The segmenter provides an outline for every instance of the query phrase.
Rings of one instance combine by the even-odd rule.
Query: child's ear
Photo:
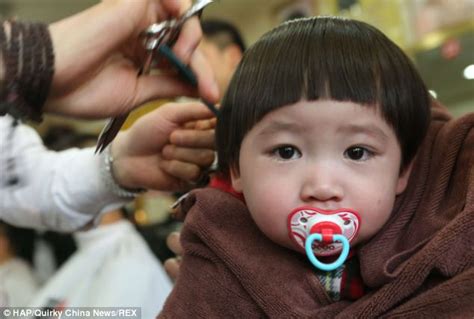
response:
[[[406,188],[408,183],[409,177],[410,177],[413,166],[414,160],[412,160],[407,166],[407,167],[402,170],[401,171],[397,182],[396,193],[398,195],[402,193]]]
[[[232,186],[234,190],[240,193],[242,192],[242,188],[240,174],[238,167],[236,165],[232,165],[230,169],[230,173]]]

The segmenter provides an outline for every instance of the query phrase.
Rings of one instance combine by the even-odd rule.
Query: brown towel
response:
[[[354,318],[396,317],[403,318],[429,317],[460,318],[472,318],[474,314],[474,188],[474,113],[452,121],[442,106],[434,105],[433,118],[428,135],[418,154],[408,188],[397,200],[392,217],[377,235],[358,250],[363,278],[371,292],[355,302],[344,301],[331,303],[305,256],[274,244],[261,233],[253,222],[244,204],[230,195],[214,189],[196,190],[183,202],[181,214],[186,217],[181,239],[185,251],[180,275],[160,317],[165,318]]]
[[[388,313],[402,317],[428,316],[453,318],[459,310],[464,318],[470,311],[470,318],[474,317],[474,224],[474,112],[456,120],[449,120],[449,116],[443,106],[435,104],[432,109],[432,121],[428,134],[418,155],[406,190],[397,200],[392,217],[378,234],[359,251],[362,275],[365,283],[375,291],[345,310],[341,316],[357,313],[359,317],[377,316]]]

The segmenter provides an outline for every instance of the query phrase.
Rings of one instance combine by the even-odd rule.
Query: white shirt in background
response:
[[[39,285],[35,277],[31,268],[28,263],[19,258],[13,258],[0,265],[0,307],[24,307],[28,306],[38,289]]]
[[[78,250],[58,271],[41,290],[32,303],[32,307],[140,307],[142,319],[155,318],[160,311],[166,299],[172,288],[172,284],[161,264],[153,254],[141,236],[130,222],[123,220],[112,224],[104,225],[86,232],[75,233],[78,245]]]

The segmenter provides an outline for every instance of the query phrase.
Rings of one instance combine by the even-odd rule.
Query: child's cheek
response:
[[[375,202],[371,203],[366,203],[365,207],[359,210],[361,217],[361,228],[360,232],[359,237],[354,243],[362,242],[369,239],[379,232],[388,220],[391,214],[393,207],[393,200],[387,197],[388,198],[381,198],[375,199]]]
[[[248,205],[250,213],[258,228],[271,240],[280,245],[291,248],[292,244],[288,234],[287,223],[287,217],[290,211],[284,208],[284,203],[277,197],[267,196],[270,194],[266,194],[260,199],[258,203],[252,203],[255,205]]]

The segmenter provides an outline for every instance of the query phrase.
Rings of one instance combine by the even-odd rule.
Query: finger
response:
[[[176,280],[178,276],[179,272],[180,264],[180,260],[176,258],[169,258],[171,259],[168,259],[164,262],[164,266],[165,270],[171,278],[172,280]]]
[[[202,31],[198,17],[192,17],[186,21],[181,28],[178,38],[173,46],[173,50],[177,57],[185,64],[189,64],[192,55],[199,44],[202,37]],[[163,0],[161,4],[164,10],[168,12],[176,18],[181,17],[191,7],[191,2],[189,1]]]
[[[209,63],[199,48],[194,51],[191,57],[190,66],[197,78],[199,95],[204,99],[208,101],[213,103],[217,103],[220,95],[218,86],[215,77],[213,70]]]
[[[195,129],[196,125],[197,125],[197,121],[192,121],[185,123],[183,126],[183,128],[188,129]]]
[[[169,191],[182,191],[189,188],[189,183],[184,181],[181,179],[169,174],[164,170],[159,167],[159,163],[163,160],[158,156],[152,155],[147,158],[138,158],[128,161],[124,161],[119,158],[114,164],[114,177],[123,185],[132,188],[142,188],[154,190]],[[131,167],[133,168],[133,172],[129,172]]]
[[[216,126],[217,122],[217,118],[214,117],[214,118],[207,120],[203,120],[197,121],[195,126],[194,129],[199,130],[207,130],[214,129]]]
[[[152,13],[155,17],[154,22],[161,21],[165,20],[165,19],[169,18],[170,15],[172,15],[176,14],[177,9],[172,6],[167,5],[169,6],[165,7],[163,4],[163,1],[159,0],[156,0],[151,3]]]
[[[202,31],[198,17],[192,17],[185,22],[182,27],[177,40],[173,47],[173,50],[177,57],[185,64],[189,64],[197,76],[198,82],[198,90],[203,98],[212,102],[217,102],[219,98],[219,90],[213,74],[212,69],[202,54],[197,48],[202,38]],[[191,5],[190,1],[162,0],[161,4],[164,9],[176,17],[181,16]]]
[[[172,16],[177,17],[181,16],[191,5],[191,1],[187,0],[179,0],[181,1],[173,0],[160,0],[159,2],[163,9],[170,13]]]
[[[178,160],[163,160],[159,162],[159,167],[168,174],[178,179],[192,183],[199,179],[201,175],[201,169],[198,165],[190,163],[178,161]]]
[[[168,248],[172,251],[177,255],[181,255],[183,254],[183,250],[180,241],[180,233],[178,232],[173,232],[169,234],[166,241]]]
[[[175,160],[195,164],[201,167],[206,168],[210,166],[213,162],[215,157],[215,153],[213,150],[205,149],[198,149],[178,147],[177,146],[168,144],[163,148],[162,153],[163,159],[168,160]]]
[[[207,120],[194,121],[188,122],[184,124],[183,128],[188,129],[202,130],[206,130],[215,128],[217,121],[216,117],[211,119]]]
[[[215,149],[215,133],[214,129],[199,131],[201,130],[195,130],[179,129],[171,133],[170,138],[170,143],[177,146],[193,148],[200,148]]]
[[[160,109],[160,115],[167,119],[169,121],[173,123],[181,125],[187,122],[208,119],[213,118],[214,114],[203,104],[198,102],[189,102],[187,103],[170,103],[163,105]]]
[[[188,64],[190,63],[192,55],[198,46],[201,40],[202,36],[202,31],[198,17],[192,17],[185,22],[182,27],[177,40],[173,47],[173,51],[176,55],[183,63]]]
[[[131,140],[134,142],[129,142],[127,148],[129,154],[155,154],[160,153],[163,147],[169,143],[172,132],[180,129],[183,123],[209,118],[213,118],[213,113],[206,108],[203,104],[196,102],[190,103],[168,103],[161,106],[155,110],[138,119],[127,133],[128,138],[125,140]],[[209,137],[197,137],[208,141]],[[201,147],[211,149],[212,147]],[[208,142],[200,144],[210,144]],[[198,132],[205,132],[203,131],[195,131]]]
[[[171,98],[179,96],[189,96],[196,95],[195,89],[191,86],[182,81],[178,75],[162,74],[156,75],[142,76],[137,79],[136,93],[133,103],[134,106],[138,106],[150,101],[163,98]]]

